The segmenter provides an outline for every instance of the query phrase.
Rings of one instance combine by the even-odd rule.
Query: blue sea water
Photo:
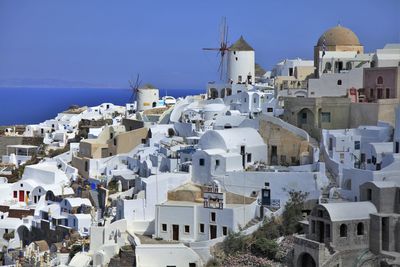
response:
[[[105,89],[83,88],[68,88],[64,89],[56,88],[0,88],[0,125],[29,124],[39,123],[47,119],[53,118],[60,112],[65,110],[72,105],[87,106],[95,106],[106,102],[118,105],[124,105],[129,102],[131,95],[131,91],[127,89]],[[164,96],[166,93],[171,96],[178,97],[189,95],[204,93],[205,89],[160,89],[160,96]]]

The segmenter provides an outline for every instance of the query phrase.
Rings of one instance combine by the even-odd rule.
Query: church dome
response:
[[[331,28],[322,34],[318,41],[317,46],[322,46],[325,38],[325,45],[328,46],[337,46],[344,45],[357,46],[361,45],[358,38],[355,33],[351,30],[345,27],[338,25],[338,26]]]

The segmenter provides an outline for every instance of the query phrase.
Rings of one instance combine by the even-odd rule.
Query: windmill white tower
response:
[[[244,39],[242,35],[235,43],[228,48],[228,78],[230,83],[237,84],[254,84],[255,80],[255,51]]]

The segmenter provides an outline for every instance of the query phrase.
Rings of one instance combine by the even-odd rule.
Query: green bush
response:
[[[209,260],[208,261],[205,266],[208,267],[217,267],[221,266],[221,264],[217,259],[213,258],[212,258]]]
[[[10,231],[12,232],[4,233],[3,235],[3,239],[6,239],[4,240],[9,241],[15,237],[14,232],[15,231]]]
[[[250,249],[252,254],[259,257],[266,257],[269,259],[275,259],[275,257],[279,249],[278,244],[273,240],[272,240],[265,238],[259,238],[251,245]]]
[[[281,236],[281,234],[282,236],[280,223],[273,217],[274,218],[266,219],[258,230],[253,233],[254,238],[260,238],[264,237],[268,239],[275,239]]]
[[[236,253],[245,251],[246,247],[246,243],[245,236],[240,232],[235,233],[230,231],[228,235],[225,239],[222,244],[222,246],[223,250],[226,255],[234,254]]]

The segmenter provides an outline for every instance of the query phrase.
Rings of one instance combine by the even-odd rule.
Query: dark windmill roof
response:
[[[243,36],[241,36],[238,41],[237,41],[232,45],[229,48],[229,50],[234,51],[254,51],[254,49],[244,40]]]
[[[146,83],[146,84],[140,87],[140,89],[155,89],[157,88],[153,85],[149,83]]]
[[[259,64],[255,63],[255,76],[257,77],[259,77],[263,76],[266,72]]]

